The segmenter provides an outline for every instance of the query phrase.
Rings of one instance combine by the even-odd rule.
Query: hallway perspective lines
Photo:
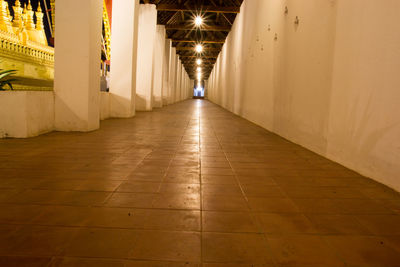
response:
[[[143,266],[270,267],[345,267],[400,267],[400,194],[390,189],[286,140],[205,100],[189,100],[149,112],[139,112],[133,119],[111,119],[102,122],[100,130],[87,133],[66,133],[56,132],[29,139],[0,139],[0,266]]]

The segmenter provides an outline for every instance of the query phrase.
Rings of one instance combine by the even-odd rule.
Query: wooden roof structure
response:
[[[243,0],[141,0],[140,2],[144,4],[155,4],[158,12],[157,16],[158,24],[165,25],[167,37],[172,40],[172,45],[176,50],[187,72],[191,79],[196,79],[196,69],[197,71],[196,59],[202,59],[202,79],[207,80],[212,70],[218,55],[220,52],[227,36],[238,13]],[[203,20],[203,24],[197,28],[193,20],[199,15]],[[195,46],[200,43],[203,47],[203,52],[199,53],[195,52]]]

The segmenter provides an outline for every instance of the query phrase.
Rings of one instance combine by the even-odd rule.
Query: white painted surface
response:
[[[138,28],[139,0],[120,0],[113,1],[112,16],[111,60],[111,73],[110,90],[111,96],[110,100],[112,117],[131,117],[135,115],[136,79]]]
[[[328,143],[328,156],[342,163],[400,191],[400,60],[400,26],[399,21],[400,1],[366,1],[358,0],[348,1],[340,0],[337,5],[338,10],[336,22],[336,37],[334,58],[332,91],[329,104]]]
[[[167,39],[165,40],[164,49],[163,72],[163,82],[162,87],[163,87],[162,91],[163,105],[168,105],[168,102],[170,94],[170,67],[171,53],[172,43],[171,39]]]
[[[151,4],[141,4],[139,8],[138,41],[137,67],[136,106],[136,110],[141,111],[148,111],[152,110],[153,86],[153,75],[154,53],[156,31],[157,13],[156,6]]]
[[[284,137],[391,187],[400,190],[400,121],[399,113],[400,101],[400,77],[397,72],[400,68],[400,26],[398,19],[399,1],[359,0],[245,0],[209,79],[207,96],[210,100],[259,125]],[[301,22],[297,27],[294,23],[296,15]],[[285,6],[288,6],[289,14],[284,14]]]
[[[114,117],[111,112],[111,94],[108,92],[100,92],[100,119],[103,120],[107,119],[111,117]]]
[[[177,61],[176,68],[176,81],[174,89],[175,89],[175,95],[174,102],[179,102],[181,99],[181,85],[182,79],[181,81],[182,76],[181,71],[182,73],[182,69],[180,60],[178,55],[176,55],[176,63]]]
[[[174,47],[172,47],[170,51],[170,60],[169,75],[170,79],[169,80],[170,88],[170,92],[168,98],[168,103],[171,104],[175,103],[175,95],[176,77],[177,63],[176,48]]]
[[[57,0],[56,7],[57,11],[56,22],[57,27],[55,39],[55,80],[54,84],[55,100],[55,129],[61,131],[87,131],[94,130],[99,128],[100,74],[99,67],[101,47],[102,11],[103,5],[103,1],[99,0]]]
[[[51,91],[5,91],[0,93],[0,138],[8,137],[23,138],[36,136],[54,130],[54,93]]]
[[[162,97],[163,99],[163,71],[165,56],[164,58],[165,48],[165,41],[166,33],[164,25],[156,25],[156,35],[154,51],[153,82],[153,107],[160,108],[163,104]]]

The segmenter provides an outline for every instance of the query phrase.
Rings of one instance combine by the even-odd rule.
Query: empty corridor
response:
[[[373,267],[400,266],[400,195],[377,183],[281,138],[207,101],[190,100],[149,112],[138,113],[135,118],[103,121],[100,130],[88,133],[52,133],[29,139],[0,139],[0,266],[244,266],[328,267],[333,266]]]

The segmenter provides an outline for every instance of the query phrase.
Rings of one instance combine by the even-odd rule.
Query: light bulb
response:
[[[202,68],[200,67],[198,67],[197,70],[197,72],[201,72]]]
[[[199,44],[198,45],[197,44],[195,48],[196,52],[201,53],[203,50],[203,46]]]
[[[196,61],[197,65],[201,65],[202,61],[201,59],[197,59]]]
[[[203,23],[203,18],[199,16],[196,16],[195,19],[195,25],[198,27],[202,25]]]

